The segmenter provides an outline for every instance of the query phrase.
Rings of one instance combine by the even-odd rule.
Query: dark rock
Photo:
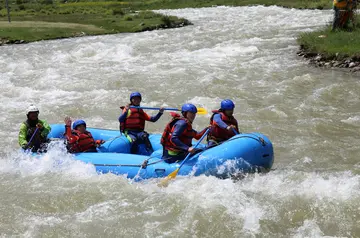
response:
[[[360,62],[360,56],[353,56],[352,59],[353,62]]]
[[[313,53],[309,52],[310,53],[305,53],[305,57],[308,58],[314,57],[318,55],[317,53]]]

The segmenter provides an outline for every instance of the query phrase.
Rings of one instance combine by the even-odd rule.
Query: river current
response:
[[[0,47],[0,78],[1,82],[0,101],[0,135],[2,143],[0,153],[0,237],[273,237],[360,237],[360,139],[359,135],[360,117],[360,82],[358,77],[340,71],[314,68],[295,55],[298,48],[296,38],[299,33],[318,29],[331,20],[331,11],[301,10],[257,6],[253,7],[222,7],[197,9],[163,10],[159,12],[187,18],[195,24],[188,27],[139,33],[77,38]],[[40,118],[52,123],[62,123],[65,116],[86,119],[88,126],[114,129],[118,129],[119,106],[125,105],[132,90],[143,93],[143,105],[180,107],[186,101],[208,109],[217,109],[222,98],[231,98],[236,104],[235,115],[243,132],[261,132],[272,140],[275,152],[274,170],[267,174],[249,175],[240,181],[222,180],[212,177],[178,178],[166,188],[158,188],[155,181],[150,180],[142,183],[131,183],[123,177],[110,174],[97,175],[93,166],[74,160],[58,145],[42,160],[34,160],[18,152],[17,136],[20,123],[25,120],[25,110],[31,102],[40,107]],[[160,133],[170,117],[166,114],[156,123],[147,124],[147,132]],[[194,124],[197,129],[205,127],[209,120],[209,116],[197,116]]]

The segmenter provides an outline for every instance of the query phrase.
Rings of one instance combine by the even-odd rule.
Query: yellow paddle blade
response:
[[[175,170],[166,177],[159,182],[158,185],[160,187],[167,187],[169,183],[169,182],[171,179],[175,179],[176,176],[179,170],[179,168],[178,168]]]
[[[204,108],[197,108],[197,114],[204,115],[208,114],[207,110]]]

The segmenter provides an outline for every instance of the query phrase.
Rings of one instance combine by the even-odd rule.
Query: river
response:
[[[182,28],[139,33],[77,38],[0,47],[1,112],[0,121],[0,134],[2,145],[0,153],[0,237],[264,237],[360,237],[360,135],[360,77],[334,70],[313,68],[295,54],[298,49],[295,38],[299,33],[316,29],[331,21],[331,11],[301,10],[257,6],[253,7],[223,7],[196,9],[164,10],[159,12],[188,18],[195,25]],[[220,180],[213,177],[178,178],[166,188],[157,188],[155,180],[132,184],[123,177],[110,174],[97,175],[93,166],[74,160],[60,148],[54,149],[41,161],[29,158],[18,151],[17,137],[20,123],[25,120],[25,110],[31,102],[40,107],[40,118],[52,123],[61,123],[66,115],[87,120],[87,126],[118,129],[119,106],[126,104],[131,91],[140,91],[143,95],[143,105],[177,107],[186,101],[208,109],[217,109],[221,99],[230,98],[236,102],[235,115],[243,132],[260,131],[272,140],[275,152],[274,170],[267,174],[249,175],[240,181]],[[164,115],[158,122],[147,125],[147,131],[160,134],[170,117]],[[199,130],[208,124],[209,116],[198,116],[193,124]]]

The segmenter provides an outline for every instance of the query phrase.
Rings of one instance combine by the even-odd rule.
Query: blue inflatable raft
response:
[[[197,176],[202,174],[215,176],[221,178],[226,178],[239,173],[245,173],[261,171],[267,171],[271,169],[274,159],[273,147],[271,141],[265,136],[259,133],[246,133],[237,135],[217,146],[207,149],[201,143],[199,147],[205,149],[188,159],[178,172],[178,175],[192,175]],[[144,147],[140,146],[138,155],[130,154],[130,144],[126,137],[116,130],[97,129],[93,128],[87,128],[96,140],[101,139],[107,141],[98,148],[98,153],[80,153],[74,154],[75,159],[94,165],[99,173],[112,173],[120,175],[125,175],[132,180],[135,176],[135,180],[163,177],[167,176],[179,166],[181,162],[169,164],[161,160],[162,152],[162,146],[160,142],[161,135],[158,134],[150,135],[150,140],[154,151],[151,155],[146,151]],[[53,124],[51,132],[47,138],[63,138],[65,128],[63,124]],[[141,166],[146,159],[148,163],[147,168],[141,168]]]

